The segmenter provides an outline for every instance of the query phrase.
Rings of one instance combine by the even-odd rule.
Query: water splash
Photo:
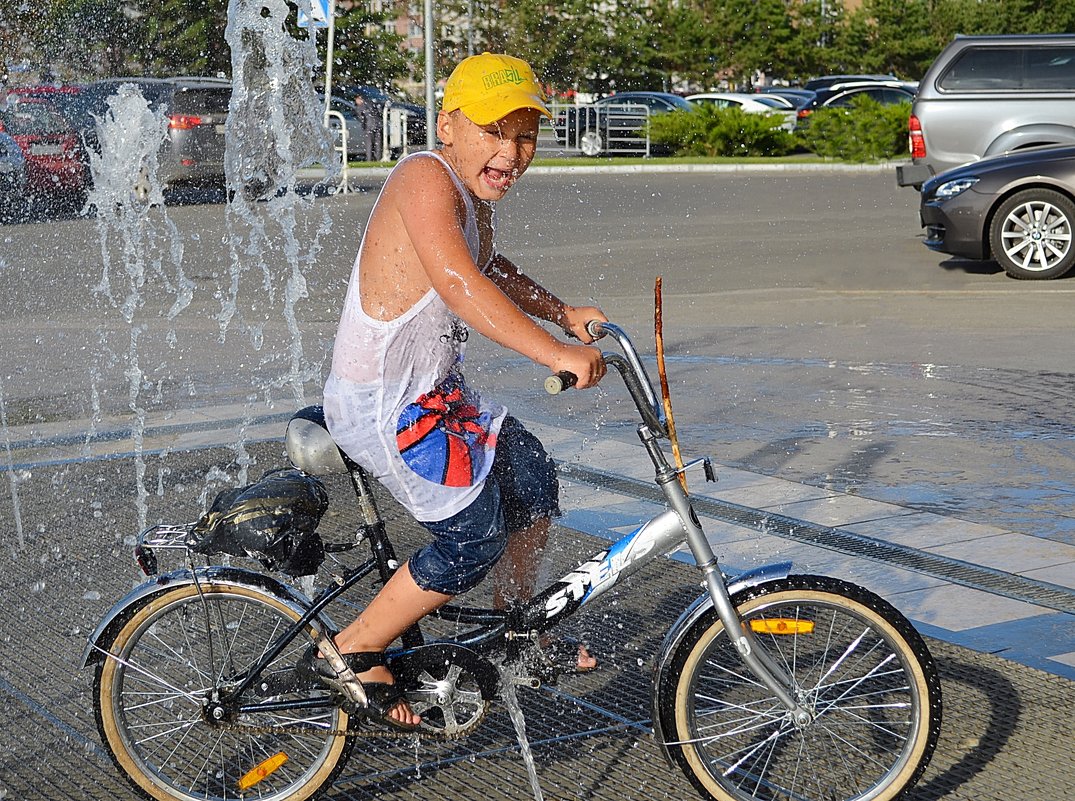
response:
[[[520,752],[527,770],[535,801],[544,801],[543,793],[539,783],[535,763],[526,732],[524,718],[515,688],[516,675],[510,667],[499,666],[501,678],[500,686],[501,692],[501,697],[513,723],[520,748]]]
[[[6,407],[4,399],[4,389],[2,376],[0,376],[0,428],[3,432],[6,469],[9,481],[9,487],[12,503],[16,535],[13,550],[13,555],[25,548],[25,542],[18,487],[18,477],[14,469],[11,448]]]
[[[146,466],[143,453],[146,412],[142,394],[148,380],[140,360],[139,339],[149,327],[143,312],[152,291],[163,291],[169,305],[165,318],[171,322],[192,302],[195,284],[182,272],[183,240],[164,208],[163,188],[158,176],[158,154],[167,132],[167,120],[162,109],[153,110],[135,85],[125,84],[110,98],[104,115],[95,118],[100,150],[89,154],[93,186],[87,198],[87,209],[94,208],[102,259],[102,275],[94,291],[120,314],[128,334],[124,364],[128,408],[135,416],[132,432],[135,460],[137,508],[140,529],[146,526],[148,490],[145,485]],[[96,386],[98,366],[92,368],[95,426],[100,414]],[[103,328],[100,335],[103,358],[115,355],[108,342],[108,335]],[[176,340],[174,326],[165,335],[172,348]]]
[[[327,165],[326,185],[337,177],[339,167],[334,156],[333,143],[323,123],[323,107],[313,88],[313,71],[318,61],[313,39],[294,39],[284,27],[290,10],[286,0],[229,0],[225,37],[232,50],[233,87],[226,129],[225,169],[228,192],[227,240],[229,252],[229,287],[220,293],[219,336],[223,343],[231,326],[238,324],[256,350],[262,350],[268,311],[279,307],[290,338],[287,371],[258,388],[268,396],[275,387],[288,387],[295,402],[303,402],[305,382],[320,379],[320,368],[306,360],[295,308],[308,294],[303,267],[314,265],[321,249],[320,240],[331,232],[331,220],[323,203],[306,244],[300,242],[299,212],[312,213],[312,203],[299,194],[300,170],[316,163]],[[265,254],[281,252],[286,260],[286,275],[278,276]],[[244,290],[246,273],[253,273],[258,282]],[[275,357],[271,354],[262,358],[262,366],[271,365]],[[282,299],[277,297],[277,285],[283,283]],[[246,305],[240,305],[240,289]]]

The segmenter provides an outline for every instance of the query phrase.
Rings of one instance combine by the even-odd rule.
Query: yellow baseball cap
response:
[[[448,78],[443,95],[442,110],[446,112],[460,110],[476,125],[487,125],[502,119],[518,109],[527,108],[535,109],[547,117],[552,116],[545,104],[545,95],[530,66],[523,60],[505,55],[485,52],[479,55],[470,56],[459,63]]]

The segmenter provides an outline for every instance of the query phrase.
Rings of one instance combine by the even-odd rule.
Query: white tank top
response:
[[[469,330],[432,288],[412,307],[389,322],[375,319],[363,312],[359,285],[361,245],[351,275],[333,351],[331,371],[323,391],[327,428],[339,446],[381,483],[419,521],[445,520],[468,506],[480,492],[492,465],[497,435],[507,411],[501,406],[485,403],[465,385],[461,370]],[[466,217],[463,234],[473,258],[479,258],[480,239],[474,205],[466,188],[439,153],[424,151],[402,159],[397,168],[410,158],[436,158],[450,175],[465,203]],[[480,267],[484,273],[493,259]]]

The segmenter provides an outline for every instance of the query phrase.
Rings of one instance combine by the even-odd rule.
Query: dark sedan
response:
[[[369,85],[339,86],[334,92],[331,109],[341,113],[348,125],[348,158],[369,161],[377,161],[385,158],[384,147],[386,138],[388,150],[387,157],[395,158],[404,153],[426,149],[426,110],[424,106],[407,102],[393,96],[379,87]],[[385,121],[388,117],[388,136],[385,137]],[[394,113],[401,117],[397,122],[391,118]]]
[[[835,84],[829,87],[817,90],[812,98],[798,108],[797,115],[798,127],[805,127],[811,114],[818,109],[848,107],[859,98],[868,97],[882,105],[895,105],[901,103],[913,103],[916,89],[916,84],[899,81],[860,81],[852,83]]]
[[[1053,279],[1066,274],[1075,262],[1075,246],[1072,239],[1075,222],[1075,146],[1030,148],[975,162],[949,170],[927,180],[921,188],[921,221],[926,230],[925,245],[932,250],[975,260],[994,259],[1011,277],[1023,279]]]

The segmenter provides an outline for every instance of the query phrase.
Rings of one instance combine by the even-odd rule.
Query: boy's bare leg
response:
[[[369,652],[382,652],[407,629],[427,614],[449,601],[453,596],[423,589],[416,584],[406,562],[391,578],[355,621],[342,630],[335,638],[335,643],[342,653]],[[404,724],[415,725],[421,720],[405,702],[400,702],[389,712],[392,718]],[[386,666],[377,666],[357,676],[363,681],[393,684],[394,678]]]
[[[513,533],[509,538],[504,555],[494,568],[493,605],[494,609],[506,609],[511,602],[532,597],[536,589],[536,582],[541,560],[548,538],[550,523],[549,518],[542,518],[526,529]],[[592,670],[598,663],[584,645],[580,644],[577,657],[577,667],[581,670]]]

